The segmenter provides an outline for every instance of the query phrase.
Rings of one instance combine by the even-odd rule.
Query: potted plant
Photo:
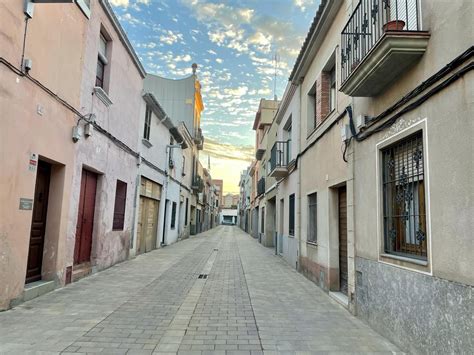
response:
[[[405,26],[405,21],[398,19],[396,15],[397,11],[396,10],[397,6],[396,2],[399,0],[390,0],[387,4],[386,11],[386,15],[387,21],[383,26],[383,30],[384,32],[391,31],[402,31]],[[395,9],[391,6],[394,2],[395,4]]]
[[[402,20],[391,20],[389,21],[383,25],[383,30],[384,32],[391,31],[402,31],[405,26],[405,22]]]

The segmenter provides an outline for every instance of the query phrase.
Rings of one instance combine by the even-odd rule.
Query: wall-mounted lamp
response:
[[[93,131],[93,124],[95,123],[96,115],[93,113],[91,113],[80,117],[76,125],[76,126],[73,127],[72,132],[72,139],[74,143],[75,143],[81,139],[83,131],[86,138],[92,135]],[[79,124],[83,119],[86,123],[84,127],[84,131],[79,125]]]

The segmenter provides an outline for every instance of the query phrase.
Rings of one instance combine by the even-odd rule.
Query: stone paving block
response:
[[[398,349],[342,308],[317,287],[273,254],[272,250],[263,247],[237,228],[219,227],[206,235],[190,238],[167,248],[160,249],[120,264],[51,293],[27,302],[11,311],[0,313],[0,353],[15,353],[24,354],[40,351],[89,352],[170,353],[263,354],[270,354],[276,350],[289,355],[298,351],[339,352],[366,352],[389,353]],[[208,278],[204,280],[196,278],[201,273],[208,273]]]

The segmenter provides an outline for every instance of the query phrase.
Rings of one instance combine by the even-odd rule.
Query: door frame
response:
[[[41,280],[43,276],[43,270],[44,248],[46,237],[48,216],[49,208],[48,209],[52,168],[53,168],[52,164],[44,160],[38,160],[37,172],[35,178],[35,186],[33,202],[33,206],[30,225],[30,235],[28,245],[28,251],[26,268],[25,277],[25,284]],[[42,235],[41,250],[39,256],[39,260],[40,267],[39,274],[27,277],[29,271],[28,267],[31,248],[31,234],[33,230],[33,221],[35,209],[35,206],[38,183],[38,174],[41,166],[43,166],[44,164],[47,169],[47,179],[46,186],[47,186],[44,199],[46,200],[43,206],[44,219],[42,231]]]

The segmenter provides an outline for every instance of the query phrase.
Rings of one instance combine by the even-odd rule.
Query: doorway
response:
[[[137,238],[137,254],[145,253],[150,251],[156,249],[156,237],[158,217],[159,205],[159,201],[149,198],[140,195],[140,202],[138,219]]]
[[[338,204],[339,246],[339,278],[340,292],[347,295],[348,291],[348,269],[347,252],[348,248],[347,243],[347,200],[346,187],[344,186],[338,189]]]
[[[41,274],[42,270],[43,254],[46,226],[49,192],[51,173],[51,165],[43,161],[39,161],[38,163],[34,197],[33,211],[30,236],[26,277],[25,282],[28,283],[41,280],[42,276]]]
[[[78,215],[76,230],[74,257],[74,265],[90,262],[91,254],[95,208],[97,181],[98,178],[96,173],[83,169],[82,172],[80,193]]]

